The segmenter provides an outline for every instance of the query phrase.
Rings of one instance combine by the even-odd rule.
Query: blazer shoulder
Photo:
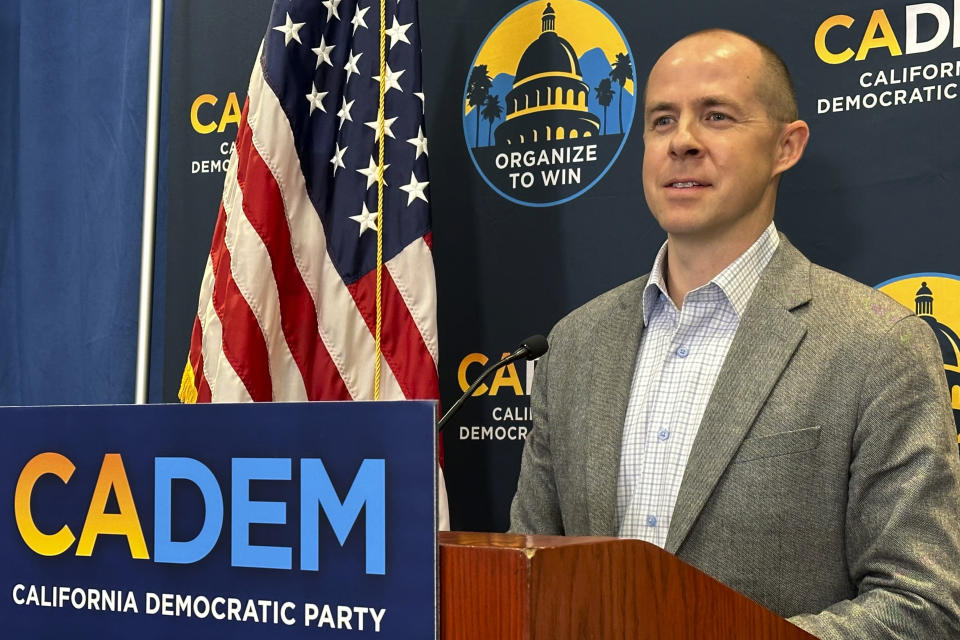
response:
[[[846,327],[858,333],[884,333],[894,325],[905,319],[915,315],[912,311],[884,293],[841,274],[813,263],[810,270],[812,302],[818,313],[824,315],[837,327]]]

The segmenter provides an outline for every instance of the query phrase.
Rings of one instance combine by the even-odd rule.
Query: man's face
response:
[[[701,34],[678,42],[663,55],[651,71],[646,92],[644,134],[643,184],[647,203],[657,221],[671,237],[684,237],[704,241],[741,241],[747,236],[757,237],[772,217],[776,194],[775,175],[783,170],[777,166],[778,140],[784,125],[772,121],[756,93],[756,84],[763,67],[760,52],[750,41],[727,34]]]

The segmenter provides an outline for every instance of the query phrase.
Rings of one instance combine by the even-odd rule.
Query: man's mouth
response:
[[[683,189],[688,188],[709,186],[705,184],[697,181],[678,181],[669,183],[668,186],[672,188],[678,188]]]

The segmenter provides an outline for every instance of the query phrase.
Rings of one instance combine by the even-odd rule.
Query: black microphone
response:
[[[533,335],[522,341],[517,349],[499,361],[487,367],[463,394],[442,417],[437,424],[438,433],[442,432],[447,422],[459,409],[466,400],[486,378],[495,371],[508,364],[522,358],[533,360],[538,358],[548,351],[548,343],[545,337],[541,335]]]

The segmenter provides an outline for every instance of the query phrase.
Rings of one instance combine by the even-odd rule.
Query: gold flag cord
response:
[[[375,360],[374,367],[374,381],[373,400],[379,400],[381,376],[382,293],[383,244],[384,198],[384,169],[385,123],[386,65],[386,0],[379,0],[379,51],[380,55],[379,78],[379,96],[377,120],[377,129],[379,142],[378,151],[377,184],[377,214],[378,218],[376,227],[377,237],[376,282]]]

